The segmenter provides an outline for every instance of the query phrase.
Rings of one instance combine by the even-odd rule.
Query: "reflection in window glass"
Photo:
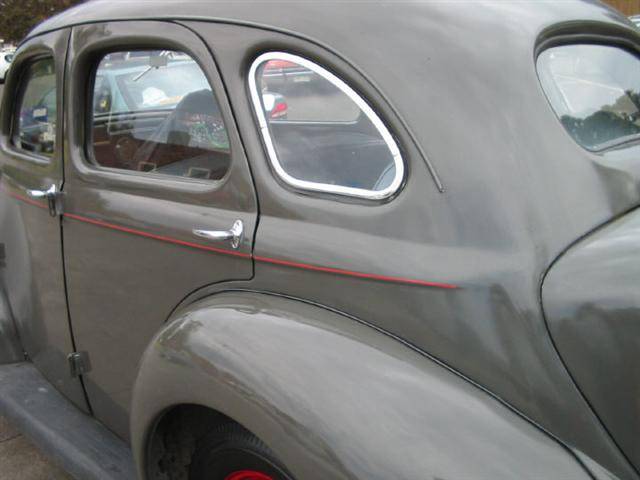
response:
[[[640,137],[640,60],[628,51],[616,47],[584,44],[585,45],[568,45],[551,48],[540,54],[537,64],[542,85],[556,113],[571,136],[581,145],[589,149],[598,150]]]
[[[284,53],[272,53],[260,56],[254,64],[250,80],[254,104],[258,112],[271,160],[277,172],[285,181],[300,188],[373,198],[382,198],[396,191],[403,178],[403,164],[397,147],[388,130],[366,102],[343,82],[321,67],[300,57]]]
[[[172,51],[133,51],[111,53],[103,58],[96,70],[93,101],[93,157],[96,163],[105,167],[200,179],[217,180],[225,176],[230,164],[230,148],[227,133],[218,103],[204,74],[196,62],[184,53]]]
[[[57,104],[56,99],[56,83],[53,59],[43,59],[34,62],[27,68],[22,81],[23,83],[17,116],[18,121],[17,130],[14,140],[15,146],[29,152],[52,157],[55,149]]]

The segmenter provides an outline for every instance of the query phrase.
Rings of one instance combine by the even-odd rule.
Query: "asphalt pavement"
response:
[[[38,450],[33,444],[10,425],[5,418],[0,417],[0,480],[71,480],[71,477],[54,465],[45,457]]]
[[[71,480],[71,477],[54,465],[26,438],[17,431],[4,417],[0,417],[0,480]],[[3,85],[0,83],[0,100],[2,97]]]

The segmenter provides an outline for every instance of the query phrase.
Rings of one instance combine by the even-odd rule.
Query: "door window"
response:
[[[128,51],[111,53],[103,57],[96,69],[93,92],[92,133],[90,151],[93,160],[98,166],[140,172],[217,181],[225,176],[230,164],[230,148],[227,133],[218,102],[205,75],[195,60],[185,53],[174,51]]]
[[[35,61],[28,65],[24,74],[15,116],[17,121],[16,129],[13,140],[15,146],[20,149],[31,153],[48,157],[52,156],[55,150],[57,113],[56,82],[53,58],[47,58]]]
[[[252,98],[270,160],[276,172],[285,182],[302,189],[375,199],[388,197],[397,191],[403,181],[404,165],[398,147],[386,126],[365,100],[343,81],[325,69],[306,59],[286,53],[272,52],[260,56],[254,61],[249,78]]]

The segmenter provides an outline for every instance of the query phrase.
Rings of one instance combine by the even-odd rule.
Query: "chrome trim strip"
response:
[[[390,132],[382,121],[365,100],[343,81],[322,67],[310,61],[299,56],[283,52],[267,52],[257,57],[252,64],[249,73],[249,85],[251,97],[267,152],[272,165],[277,174],[287,183],[295,187],[307,190],[332,193],[342,195],[377,200],[386,198],[394,194],[399,188],[404,178],[405,166],[398,147]],[[262,63],[273,59],[286,60],[301,65],[318,74],[333,84],[349,97],[365,114],[377,129],[393,156],[396,174],[391,184],[383,190],[378,191],[312,182],[298,179],[288,174],[278,160],[275,148],[268,129],[268,124],[265,116],[258,89],[256,79],[257,70]]]

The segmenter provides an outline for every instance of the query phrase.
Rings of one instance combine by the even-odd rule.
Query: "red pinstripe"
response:
[[[389,276],[352,271],[337,268],[318,266],[290,261],[275,259],[267,257],[253,256],[256,261],[309,270],[360,278],[376,280],[388,282],[439,288],[444,289],[457,289],[458,286],[451,284],[413,279],[400,277]]]
[[[63,217],[110,229],[183,246],[211,252],[245,258],[253,258],[258,262],[284,266],[288,267],[352,277],[394,283],[445,289],[459,289],[457,285],[446,283],[427,281],[415,279],[366,273],[337,268],[320,266],[297,262],[252,255],[247,253],[237,252],[177,239],[172,237],[154,234],[144,231],[118,225],[76,214],[64,213]],[[48,207],[34,200],[15,193],[8,193],[12,197],[39,208],[48,209]]]
[[[158,235],[143,231],[113,224],[99,220],[74,214],[64,213],[64,217],[119,231],[157,240],[212,252],[245,258],[251,258],[251,254],[241,252],[237,252],[228,250],[190,242],[181,240],[166,236]]]
[[[39,208],[48,210],[48,205],[45,205],[41,203],[36,200],[26,197],[16,193],[10,192],[8,192],[9,195],[14,198],[22,201],[28,204],[35,206]]]

